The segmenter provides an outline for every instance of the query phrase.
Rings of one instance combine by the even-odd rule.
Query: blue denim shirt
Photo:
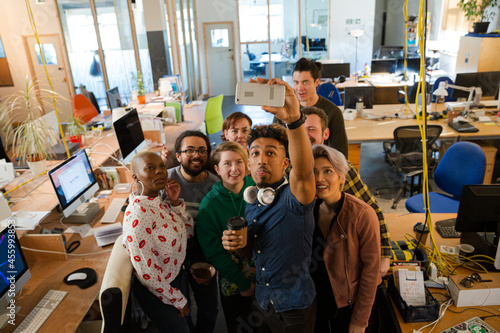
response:
[[[314,225],[314,219],[313,214],[314,202],[304,206],[292,195],[289,183],[279,188],[276,194],[274,202],[268,206],[261,205],[257,200],[254,204],[247,204],[246,215],[249,224],[248,229],[248,238],[252,245],[254,259],[256,267],[256,299],[260,307],[267,310],[271,301],[276,312],[280,312],[297,309],[304,309],[311,305],[315,296],[315,288],[314,283],[309,273]]]

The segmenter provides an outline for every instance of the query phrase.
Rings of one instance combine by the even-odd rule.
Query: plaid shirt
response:
[[[361,178],[358,171],[354,165],[348,161],[349,169],[346,175],[346,180],[344,188],[344,191],[353,195],[362,200],[372,207],[375,211],[379,220],[380,226],[381,248],[381,257],[391,257],[391,251],[390,236],[384,218],[382,211],[375,199],[370,192],[368,188]]]

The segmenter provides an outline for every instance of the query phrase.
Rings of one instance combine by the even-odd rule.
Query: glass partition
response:
[[[143,79],[145,91],[154,91],[154,86],[152,72],[150,55],[147,38],[144,17],[143,0],[136,0],[133,8],[133,13],[135,30],[139,53],[141,73],[143,74]],[[171,70],[171,64],[167,67]],[[171,53],[168,60],[169,62],[171,58]],[[168,23],[167,25],[167,32],[168,30]],[[134,85],[134,91],[136,88]]]
[[[110,2],[106,0],[95,0],[97,19],[99,26],[99,30],[104,56],[109,88],[118,87],[122,101],[128,105],[133,90],[137,89],[137,70],[133,45],[127,1],[125,0]]]
[[[81,85],[85,86],[88,91],[93,92],[101,108],[106,108],[106,102],[105,87],[101,63],[98,52],[98,45],[93,15],[88,0],[58,0],[57,3],[69,61],[73,82],[75,86],[75,90]]]

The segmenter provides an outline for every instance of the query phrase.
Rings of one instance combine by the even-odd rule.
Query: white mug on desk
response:
[[[473,255],[475,251],[475,249],[472,245],[468,244],[460,244],[456,246],[456,252],[460,255],[465,257],[469,257]]]

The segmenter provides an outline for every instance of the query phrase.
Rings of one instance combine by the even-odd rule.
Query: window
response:
[[[44,58],[46,65],[56,65],[58,64],[56,52],[54,45],[55,44],[49,43],[48,44],[44,44],[40,45],[42,46]],[[34,45],[39,65],[43,65],[43,64],[40,53],[40,49],[38,44]]]
[[[229,47],[229,44],[228,29],[215,29],[211,31],[211,41],[212,47]]]

